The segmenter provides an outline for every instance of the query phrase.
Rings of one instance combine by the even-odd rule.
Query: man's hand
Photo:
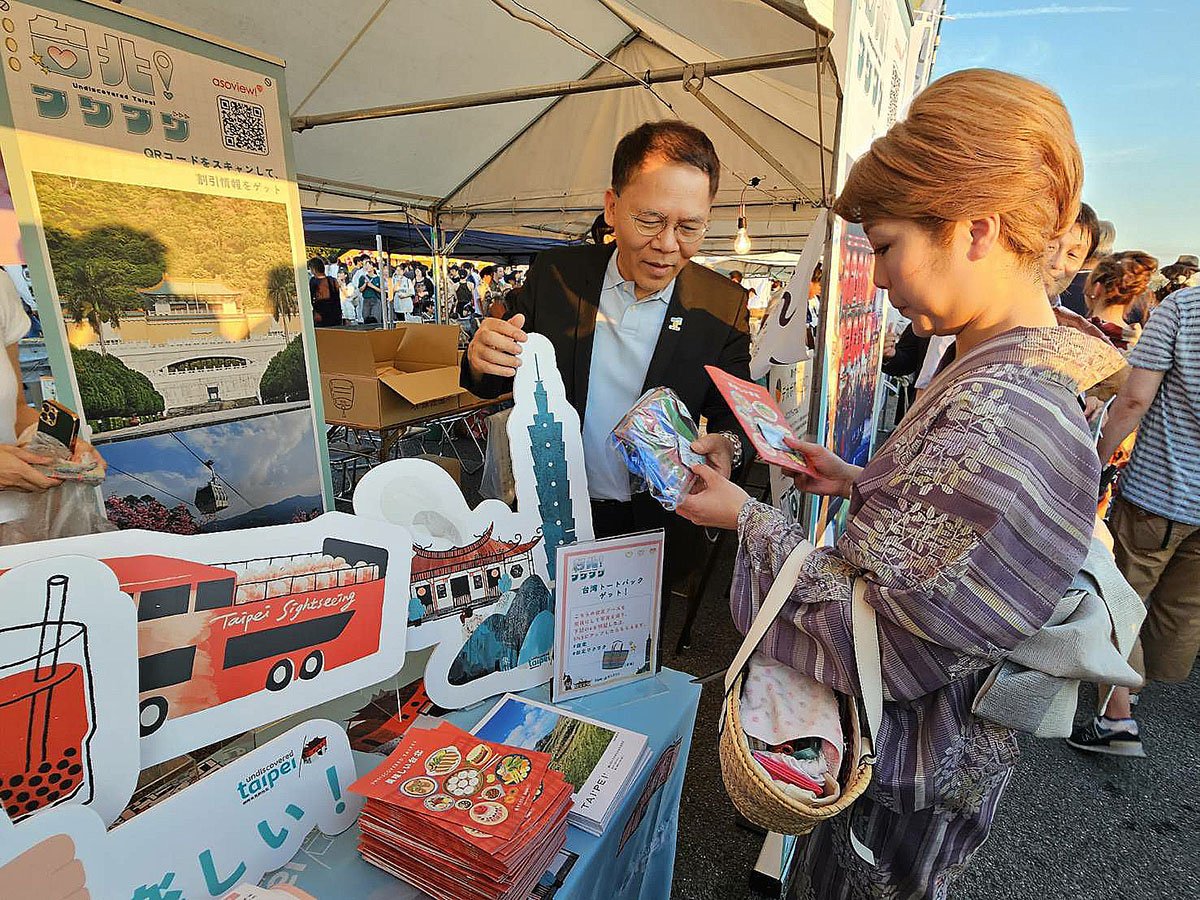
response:
[[[708,465],[714,469],[724,478],[729,479],[732,473],[733,447],[729,439],[723,434],[707,434],[700,437],[690,445],[691,450],[706,457]]]
[[[47,466],[55,463],[52,458],[36,454],[16,445],[0,445],[0,490],[14,490],[29,493],[39,493],[59,485],[61,481],[44,475],[33,467],[37,465]]]
[[[477,379],[487,375],[513,377],[521,363],[522,344],[528,339],[523,327],[526,316],[518,314],[506,321],[494,318],[484,318],[469,345],[467,352],[468,365],[473,376]]]

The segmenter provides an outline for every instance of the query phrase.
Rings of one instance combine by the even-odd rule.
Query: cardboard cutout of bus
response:
[[[404,656],[412,543],[407,530],[330,512],[310,522],[206,535],[183,536],[137,531],[125,531],[0,549],[0,570],[33,559],[71,553],[94,558],[111,570],[137,610],[139,719],[143,768],[388,678],[400,669]]]

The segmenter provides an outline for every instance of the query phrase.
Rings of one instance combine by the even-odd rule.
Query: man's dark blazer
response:
[[[749,380],[750,345],[746,291],[726,277],[694,263],[688,263],[677,277],[661,331],[644,380],[643,391],[656,387],[672,388],[688,408],[696,422],[706,415],[709,433],[732,431],[742,439],[744,457],[751,458],[754,449],[703,367],[711,364],[737,377]],[[588,245],[541,251],[528,273],[525,284],[508,295],[509,315],[525,314],[525,331],[540,333],[553,343],[568,400],[585,420],[595,325],[605,272],[616,245],[601,246]],[[461,386],[486,399],[511,391],[512,379],[490,376],[475,380],[463,356]]]

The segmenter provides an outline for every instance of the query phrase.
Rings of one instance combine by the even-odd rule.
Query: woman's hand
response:
[[[47,477],[33,467],[37,465],[51,465],[55,460],[31,452],[15,445],[0,445],[0,490],[14,490],[29,493],[41,493],[62,483],[59,479]]]
[[[810,472],[794,471],[786,471],[792,478],[797,489],[802,492],[820,495],[850,497],[853,484],[858,475],[862,471],[861,467],[848,464],[822,445],[799,441],[785,436],[787,446],[802,453],[809,464]]]
[[[696,525],[733,530],[737,528],[739,512],[750,497],[742,488],[730,481],[712,467],[705,465],[696,465],[691,469],[699,477],[699,483],[677,508],[676,512]]]
[[[78,437],[71,459],[72,462],[79,464],[90,462],[96,466],[99,474],[106,473],[107,463],[97,449],[90,442]]]

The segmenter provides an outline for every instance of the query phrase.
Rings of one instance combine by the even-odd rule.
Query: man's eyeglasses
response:
[[[690,220],[675,222],[674,229],[676,239],[683,244],[695,244],[703,240],[709,228],[709,223]],[[669,220],[661,216],[645,214],[628,214],[638,232],[645,237],[655,237],[662,233],[669,225]]]

